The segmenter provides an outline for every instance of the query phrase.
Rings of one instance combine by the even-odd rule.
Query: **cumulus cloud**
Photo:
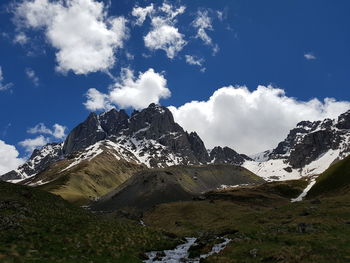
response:
[[[2,68],[0,65],[0,91],[2,91],[10,89],[13,85],[13,83],[5,83],[4,77],[3,74]]]
[[[317,99],[312,99],[308,101],[300,101],[285,94],[284,90],[271,87],[259,86],[255,91],[249,91],[247,87],[236,87],[231,86],[217,89],[207,101],[193,101],[185,104],[177,108],[172,106],[169,108],[174,115],[175,120],[187,130],[192,131],[197,131],[206,144],[209,149],[217,145],[224,146],[229,146],[242,153],[250,154],[259,152],[276,147],[278,143],[286,137],[288,133],[299,121],[306,120],[318,120],[326,118],[334,118],[346,111],[350,108],[350,103],[329,98],[320,101]]]
[[[143,22],[148,14],[151,18],[151,23],[152,27],[150,31],[144,37],[144,42],[146,47],[151,50],[162,50],[166,52],[167,57],[174,58],[178,52],[180,52],[187,43],[184,39],[184,35],[180,33],[176,25],[177,22],[176,17],[181,14],[185,12],[185,6],[181,6],[177,8],[169,3],[165,2],[160,7],[156,9],[151,5],[147,7],[142,9],[138,9],[137,23]],[[133,12],[136,10],[134,8]]]
[[[107,70],[115,64],[115,54],[117,49],[122,47],[123,43],[127,36],[126,19],[122,17],[108,17],[103,2],[92,0],[64,0],[53,2],[46,0],[25,0],[16,6],[14,10],[17,24],[21,29],[30,28],[44,31],[48,42],[56,49],[57,70],[63,73],[65,73],[71,70],[77,74],[86,74],[99,71]]]
[[[30,79],[36,87],[37,86],[39,85],[39,79],[36,74],[34,70],[30,68],[26,68],[25,71],[26,74],[29,80]]]
[[[312,53],[305,53],[304,56],[305,59],[310,60],[314,60],[318,58]]]
[[[66,129],[68,129],[64,126],[59,124],[54,124],[52,128],[52,129],[45,127],[47,126],[43,123],[40,123],[35,126],[31,128],[30,128],[26,131],[31,134],[45,134],[50,135],[57,139],[63,139],[66,135]],[[49,140],[48,138],[47,141]]]
[[[205,44],[212,47],[213,48],[213,52],[214,54],[218,52],[220,50],[219,49],[218,45],[213,43],[212,38],[208,35],[207,31],[213,31],[212,20],[210,16],[209,15],[208,10],[198,10],[195,18],[193,22],[192,21],[192,25],[197,31],[196,38],[198,38],[202,40]]]
[[[158,103],[160,99],[164,99],[170,97],[171,93],[167,86],[167,82],[165,78],[162,74],[156,72],[151,68],[135,77],[134,72],[128,68],[124,68],[118,82],[111,88],[108,94],[104,94],[94,89],[90,89],[87,94],[88,100],[84,103],[87,109],[92,110],[105,110],[111,107],[112,104],[117,105],[121,108],[127,108],[131,107],[137,109],[146,108],[151,102]]]
[[[148,6],[143,8],[138,6],[134,7],[132,11],[132,16],[136,17],[136,21],[135,24],[139,26],[143,24],[147,16],[151,14],[155,11],[154,9],[154,5],[152,4]]]
[[[109,96],[100,92],[96,89],[94,88],[90,88],[86,94],[87,100],[84,104],[87,109],[91,111],[102,110],[100,109],[107,110],[113,107],[110,102],[109,100]]]
[[[19,145],[23,147],[27,153],[31,153],[36,149],[41,147],[49,143],[49,139],[48,138],[43,136],[44,135],[40,135],[35,138],[31,139],[26,139],[20,142],[19,141]]]
[[[15,146],[7,144],[4,141],[0,140],[0,157],[1,155],[0,162],[0,175],[4,174],[12,170],[17,168],[17,167],[25,162],[22,158],[19,158],[19,153],[16,148]]]

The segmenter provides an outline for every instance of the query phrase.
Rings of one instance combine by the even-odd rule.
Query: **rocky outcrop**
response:
[[[112,147],[117,157],[128,161],[146,165],[149,167],[163,167],[181,164],[185,165],[194,164],[205,164],[210,160],[207,151],[203,142],[195,132],[189,134],[179,125],[175,122],[172,114],[168,108],[153,103],[141,111],[134,111],[130,118],[124,110],[119,111],[115,109],[105,112],[101,114],[91,113],[86,120],[75,127],[69,134],[64,142],[56,145],[48,145],[39,150],[35,150],[30,160],[16,170],[6,174],[1,177],[2,180],[11,180],[31,177],[47,168],[51,164],[61,159],[73,159],[77,161],[85,159],[90,156],[96,156],[92,151],[104,151],[106,147]],[[100,142],[105,142],[95,146],[94,145]]]
[[[60,160],[63,156],[62,147],[62,143],[51,143],[46,145],[40,149],[35,149],[27,162],[22,165],[17,169],[5,174],[0,177],[0,179],[5,181],[10,180],[16,180],[25,178],[33,176],[46,169],[50,165],[55,162]]]
[[[349,111],[339,116],[337,120],[326,119],[322,121],[314,121],[316,122],[304,121],[298,123],[296,128],[292,129],[285,140],[278,144],[278,146],[269,154],[269,159],[285,159],[290,164],[292,168],[301,168],[315,160],[325,153],[330,150],[339,150],[341,155],[345,156],[349,153],[350,123],[350,111]]]
[[[219,164],[223,164],[225,163],[230,164],[241,165],[247,160],[251,160],[250,158],[244,155],[238,153],[232,149],[228,147],[223,147],[217,146],[210,151],[210,162],[212,163]]]

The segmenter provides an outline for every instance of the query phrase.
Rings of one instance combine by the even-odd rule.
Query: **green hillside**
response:
[[[336,194],[338,195],[344,193],[348,193],[350,189],[350,156],[340,161],[333,165],[317,178],[314,186],[310,190],[307,195],[308,199],[316,196],[332,195]]]
[[[0,262],[65,262],[80,263],[89,262],[141,262],[138,255],[144,251],[152,249],[159,249],[173,246],[174,242],[162,234],[141,226],[136,222],[129,221],[111,216],[107,217],[95,215],[62,199],[61,197],[39,190],[24,186],[0,182]]]

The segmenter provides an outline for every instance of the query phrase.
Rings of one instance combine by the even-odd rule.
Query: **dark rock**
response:
[[[224,147],[216,146],[218,147],[213,148],[210,153],[210,161],[214,163],[218,163],[223,164],[225,163],[239,165],[243,164],[244,161],[247,160],[247,157],[238,153],[232,149],[228,147]]]
[[[96,143],[97,142],[102,140],[106,138],[107,134],[102,128],[99,120],[99,116],[95,113],[91,113],[85,121],[77,126],[70,132],[65,141],[63,148],[63,154],[69,154],[85,148]]]
[[[258,249],[255,248],[251,250],[250,249],[249,254],[254,258],[256,258],[258,254]]]

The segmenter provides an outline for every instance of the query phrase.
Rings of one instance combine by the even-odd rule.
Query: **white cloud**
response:
[[[15,36],[15,37],[13,41],[15,43],[19,43],[17,44],[23,45],[27,43],[28,42],[28,38],[25,33],[21,32],[19,33]]]
[[[300,101],[294,98],[286,96],[283,90],[274,88],[271,86],[266,87],[260,86],[255,90],[251,92],[245,87],[236,87],[230,86],[219,89],[206,101],[193,101],[185,104],[179,107],[169,107],[173,113],[175,120],[187,130],[192,131],[197,131],[206,144],[209,149],[217,145],[224,146],[229,146],[242,153],[252,154],[276,147],[278,143],[286,137],[290,129],[294,128],[299,121],[306,120],[318,120],[326,118],[334,118],[350,108],[350,103],[327,98],[322,102],[316,99],[305,101]]]
[[[39,85],[39,79],[36,74],[34,70],[30,68],[26,68],[25,71],[26,74],[29,80],[30,79],[36,87],[37,86]]]
[[[185,55],[186,60],[186,64],[187,63],[191,65],[196,65],[201,67],[204,61],[204,60],[195,56],[189,55]]]
[[[219,49],[218,45],[213,43],[212,38],[208,35],[207,31],[213,31],[212,20],[210,16],[209,15],[207,10],[198,10],[195,18],[193,22],[192,21],[192,26],[197,29],[197,31],[196,38],[200,38],[205,44],[211,46],[213,49],[213,53],[216,54],[219,50]]]
[[[3,91],[11,88],[14,85],[11,83],[3,83],[5,82],[3,74],[2,68],[0,65],[0,91]]]
[[[136,17],[136,21],[135,24],[139,26],[143,24],[147,16],[148,15],[153,13],[154,12],[154,8],[153,4],[152,4],[148,6],[143,8],[141,7],[134,7],[132,11],[132,16]]]
[[[305,58],[308,60],[314,60],[318,58],[313,54],[311,53],[305,53],[304,55],[304,59]]]
[[[123,43],[127,36],[126,19],[122,17],[111,18],[107,16],[104,3],[93,0],[64,0],[53,2],[46,0],[36,0],[32,1],[26,0],[16,6],[15,12],[17,24],[22,28],[44,29],[45,34],[48,41],[53,47],[57,49],[56,58],[58,64],[56,69],[61,72],[65,73],[71,70],[77,74],[86,74],[94,72],[107,70],[115,64],[115,54],[117,49],[123,47]]]
[[[171,93],[167,86],[167,82],[163,75],[156,72],[151,68],[135,77],[133,72],[130,69],[124,68],[119,80],[111,89],[108,94],[104,94],[94,89],[90,89],[87,94],[88,100],[84,103],[87,109],[91,110],[108,109],[113,104],[117,105],[121,108],[127,108],[131,107],[137,109],[146,108],[151,102],[158,103],[160,99],[164,99],[170,97]]]
[[[53,127],[53,134],[52,134],[55,138],[62,139],[66,136],[65,130],[66,132],[66,127],[59,124],[54,124]]]
[[[222,11],[216,11],[217,16],[220,21],[223,21],[224,19],[224,12]]]
[[[152,50],[160,49],[165,51],[168,57],[172,59],[185,46],[186,42],[183,38],[184,36],[183,34],[179,33],[178,29],[170,25],[164,24],[156,27],[144,37],[145,45],[148,48]]]
[[[26,139],[20,142],[19,141],[19,145],[23,147],[27,153],[31,153],[36,149],[41,147],[49,143],[49,139],[47,138],[42,135],[39,136],[33,139]]]
[[[148,32],[144,38],[145,45],[148,49],[153,50],[164,50],[169,58],[174,58],[178,52],[180,52],[187,43],[184,39],[184,35],[180,33],[176,25],[177,22],[176,17],[181,14],[185,12],[185,6],[181,6],[177,8],[170,4],[166,2],[154,12],[149,12],[146,14],[150,15],[152,27],[150,32]]]
[[[52,136],[56,138],[57,139],[62,139],[66,136],[66,132],[65,134],[67,128],[65,126],[58,124],[54,124],[52,128],[52,129],[46,127],[45,124],[41,123],[40,123],[33,127],[27,130],[28,133],[33,134],[47,134]],[[48,141],[49,141],[48,137],[47,140]]]
[[[111,105],[109,100],[109,96],[98,91],[97,89],[92,88],[88,90],[88,91],[86,94],[87,100],[84,104],[87,109],[91,111],[102,110],[100,109],[107,110],[113,107]]]
[[[12,170],[17,168],[20,165],[24,163],[24,159],[17,157],[20,155],[15,147],[15,146],[7,144],[4,141],[0,140],[0,157],[1,155],[0,162],[0,175],[4,174]]]

